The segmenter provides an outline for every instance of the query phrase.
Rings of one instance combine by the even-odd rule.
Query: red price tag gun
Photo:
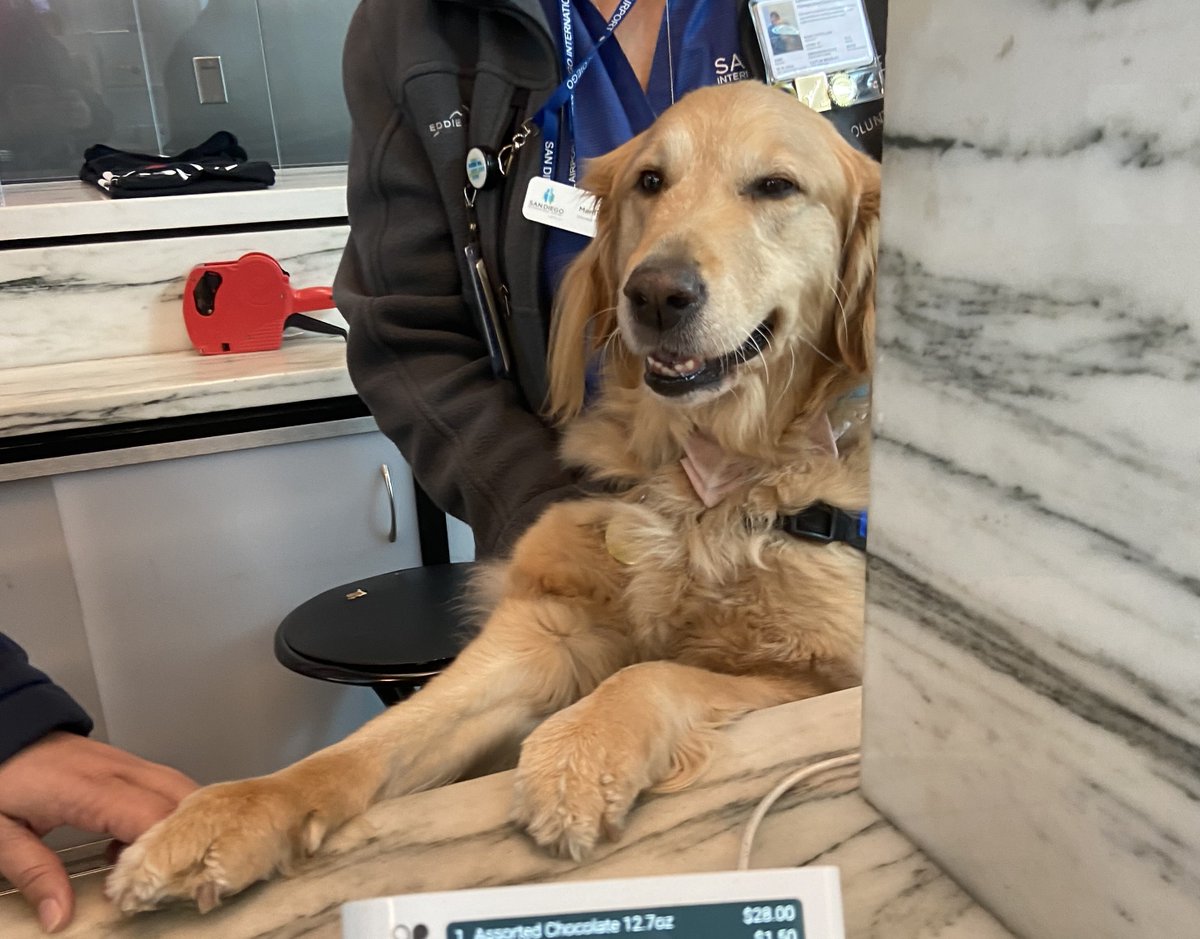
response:
[[[198,351],[205,355],[273,350],[281,347],[284,327],[295,327],[346,338],[347,334],[341,327],[307,316],[306,312],[333,309],[332,288],[316,287],[295,290],[290,285],[290,276],[272,256],[252,251],[235,261],[205,263],[193,268],[186,281],[183,293],[184,320],[189,337]]]

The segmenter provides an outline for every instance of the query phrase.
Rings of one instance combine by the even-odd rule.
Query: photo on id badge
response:
[[[761,26],[765,31],[770,47],[772,56],[784,56],[790,53],[803,52],[804,47],[800,31],[796,21],[796,9],[793,0],[776,0],[776,2],[762,3],[757,10],[762,20]]]

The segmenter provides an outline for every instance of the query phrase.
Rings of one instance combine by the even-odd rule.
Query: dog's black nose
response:
[[[695,265],[689,262],[675,261],[649,261],[640,265],[631,273],[623,289],[634,318],[644,325],[664,332],[676,326],[700,310],[706,298],[706,287]]]

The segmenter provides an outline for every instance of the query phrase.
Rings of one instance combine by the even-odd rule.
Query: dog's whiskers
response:
[[[591,328],[593,324],[598,318],[616,311],[617,307],[615,305],[594,311],[585,320],[583,326],[583,335],[587,338],[587,342],[591,344]],[[615,334],[615,330],[608,338]]]
[[[618,306],[614,305],[609,307],[603,308],[595,311],[589,315],[585,321],[586,324],[590,324],[595,319],[603,315],[616,312]]]
[[[735,398],[740,405],[744,404],[741,393],[742,388],[739,382],[732,385],[732,390]]]
[[[847,334],[849,336],[850,327],[846,310],[840,294],[844,286],[839,276],[834,283],[829,285],[832,291],[835,300],[839,308],[841,318]]]
[[[798,339],[807,345],[823,359],[831,364],[837,365],[838,363],[832,358],[820,349],[810,340],[802,336]]]
[[[614,330],[606,339],[599,351],[600,356],[602,360],[607,359],[611,350],[612,345],[619,337],[619,332]]]
[[[618,308],[616,304],[608,307],[599,308],[590,313],[584,321],[585,325],[590,325],[597,319],[608,314],[615,313]]]
[[[758,357],[762,359],[766,382],[769,387],[770,383],[769,367],[765,357],[765,353],[756,336],[752,333],[750,337],[750,341],[754,346],[757,351]],[[766,338],[766,346],[770,349],[771,338],[768,334]]]

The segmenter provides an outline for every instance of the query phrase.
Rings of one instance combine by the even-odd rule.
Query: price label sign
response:
[[[489,889],[396,897],[347,904],[342,913],[345,939],[574,939],[596,937],[624,937],[628,939],[845,939],[837,870],[832,867],[675,876]]]
[[[793,898],[749,903],[731,903],[642,908],[561,915],[535,916],[510,919],[450,923],[446,939],[555,939],[559,937],[686,937],[690,939],[805,939],[801,901]]]

